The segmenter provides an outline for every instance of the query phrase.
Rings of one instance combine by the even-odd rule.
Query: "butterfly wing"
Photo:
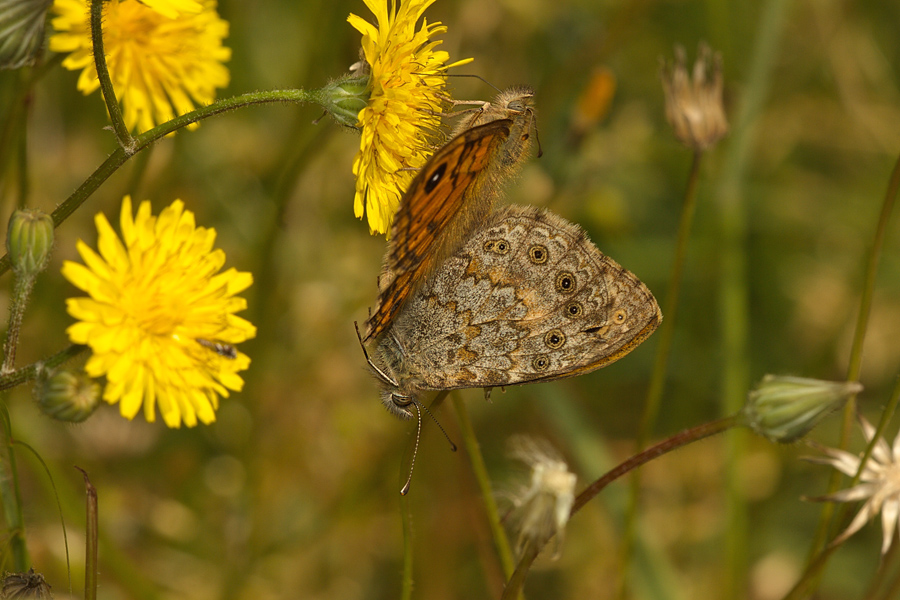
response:
[[[465,245],[438,270],[431,281],[418,292],[391,330],[391,355],[401,357],[394,371],[418,388],[441,389],[511,385],[558,379],[592,371],[621,358],[651,335],[663,318],[653,295],[634,275],[600,252],[587,238],[582,229],[547,211],[531,207],[509,206],[496,212],[490,222],[472,232]]]
[[[437,265],[458,249],[473,226],[490,212],[492,202],[477,202],[480,194],[479,183],[486,180],[481,175],[490,166],[492,157],[510,135],[511,119],[499,119],[465,131],[440,148],[419,172],[402,198],[391,229],[391,238],[379,284],[380,291],[376,309],[369,319],[366,340],[377,337],[389,326],[410,294],[427,279]]]

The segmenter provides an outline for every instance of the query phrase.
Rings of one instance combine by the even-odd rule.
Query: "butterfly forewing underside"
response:
[[[531,145],[531,133],[534,126],[533,89],[523,87],[508,89],[482,108],[464,112],[454,132],[456,136],[436,152],[417,175],[401,199],[391,230],[391,238],[379,284],[379,298],[373,315],[369,319],[365,340],[376,338],[388,328],[407,300],[434,272],[437,267],[464,243],[469,233],[491,213],[503,183],[515,175],[527,155]]]
[[[477,193],[477,179],[488,165],[495,148],[509,136],[509,122],[501,119],[463,133],[436,152],[414,179],[402,199],[391,230],[391,238],[382,275],[379,284],[379,301],[375,311],[368,321],[367,339],[377,337],[395,317],[406,299],[449,254],[456,250],[462,236],[453,233],[470,229],[475,221],[485,217],[491,206],[467,201],[466,195]]]

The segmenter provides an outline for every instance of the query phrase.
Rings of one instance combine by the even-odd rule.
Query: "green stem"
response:
[[[745,92],[733,122],[732,133],[725,152],[721,181],[717,191],[720,244],[719,284],[718,295],[721,341],[721,415],[735,414],[744,404],[750,384],[748,348],[750,329],[750,314],[748,272],[748,228],[744,186],[748,165],[752,164],[755,127],[766,101],[780,44],[784,34],[791,0],[769,0],[762,3],[746,77]],[[741,464],[746,453],[747,435],[743,431],[725,440],[725,468],[727,519],[724,559],[724,577],[723,596],[737,600],[747,595],[748,528],[746,499],[741,492],[739,483]]]
[[[888,184],[872,245],[869,251],[860,302],[860,306],[851,350],[847,377],[848,381],[858,381],[861,368],[862,352],[871,309],[878,267],[887,228],[900,186],[900,157],[898,157]],[[821,512],[817,528],[809,553],[809,561],[820,551],[826,540],[835,508],[830,502],[824,506]],[[856,412],[855,395],[845,404],[839,447],[844,450],[848,445],[853,419]],[[834,493],[840,487],[842,478],[840,471],[834,470],[828,484],[827,493]]]
[[[96,600],[98,579],[98,540],[99,536],[98,515],[98,498],[96,489],[90,481],[86,471],[76,466],[84,477],[86,496],[86,547],[85,570],[85,600]]]
[[[645,447],[652,434],[658,415],[665,382],[668,360],[670,356],[678,303],[689,239],[696,207],[697,188],[702,152],[696,151],[693,155],[685,193],[677,235],[675,251],[670,278],[663,310],[663,321],[658,332],[656,354],[642,418],[636,440],[636,448],[639,452]],[[641,482],[640,472],[635,472],[631,479],[629,498],[625,515],[624,528],[620,551],[623,564],[628,566],[633,549]],[[618,592],[620,599],[628,595],[627,567],[620,572]]]
[[[697,186],[702,155],[700,151],[694,152],[684,197],[683,205],[677,234],[675,252],[669,284],[663,309],[664,320],[661,324],[657,338],[657,350],[641,424],[637,436],[637,449],[642,450],[651,436],[658,414],[665,382],[668,360],[670,356],[677,310],[689,239],[696,207]],[[639,488],[633,483],[632,488],[633,500]],[[635,477],[631,482],[639,482],[639,478]]]
[[[502,524],[481,450],[465,403],[458,395],[454,395],[452,401],[458,417],[463,443],[466,448],[474,474],[480,490],[497,552],[502,566],[505,580],[509,580],[515,569],[513,558],[508,539]]]
[[[888,565],[893,564],[896,560],[898,553],[898,544],[892,544],[889,549],[886,555],[883,556],[877,569],[875,574],[869,584],[865,595],[863,596],[864,600],[875,600],[878,596],[878,591],[884,584],[889,573]],[[886,600],[898,597],[896,591],[888,596],[883,595],[879,596]],[[897,578],[900,574],[895,574],[894,584],[896,584]]]
[[[900,597],[900,573],[895,573],[892,581],[880,596],[880,600],[892,600]],[[882,560],[879,571],[884,574],[882,581],[886,576],[887,569],[886,565],[894,563],[892,559],[896,558],[898,545],[893,544],[887,556]],[[874,597],[874,589],[872,595],[867,597],[867,600]]]
[[[6,376],[12,371],[14,366],[19,334],[25,311],[35,279],[33,275],[25,275],[17,274],[15,278],[13,296],[11,306],[6,340],[4,344],[4,356],[0,371],[0,375]]]
[[[141,151],[160,139],[186,126],[219,114],[252,105],[277,103],[303,103],[313,101],[315,94],[306,90],[278,90],[249,93],[223,100],[187,113],[134,137],[132,146],[127,148],[119,147],[101,164],[89,178],[52,213],[55,226],[59,226],[92,195],[94,191],[136,153]],[[9,255],[4,255],[0,260],[0,276],[10,269]]]
[[[4,374],[0,378],[0,391],[9,389],[36,378],[43,370],[50,370],[60,365],[84,351],[88,347],[81,345],[72,345],[67,348],[57,353],[46,359]]]
[[[24,523],[22,511],[22,502],[18,479],[9,414],[5,402],[0,409],[0,417],[3,421],[0,425],[0,475],[0,499],[9,531],[9,545],[13,560],[13,570],[20,573],[25,572],[30,562],[24,532]]]
[[[95,66],[101,90],[119,145],[124,148],[131,148],[134,141],[127,128],[119,106],[107,67],[105,56],[102,33],[102,13],[104,0],[91,0],[90,13],[90,21],[93,53]]]
[[[18,131],[25,128],[27,123],[27,109],[35,83],[61,63],[64,55],[57,54],[46,62],[30,69],[21,69],[15,81],[15,87],[10,94],[12,99],[0,128],[0,179],[6,170],[7,162],[14,148],[13,137],[19,135]]]

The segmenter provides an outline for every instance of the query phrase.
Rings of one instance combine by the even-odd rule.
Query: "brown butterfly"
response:
[[[501,183],[512,175],[527,155],[534,123],[533,92],[525,87],[504,92],[492,103],[468,112],[457,127],[458,135],[432,155],[401,200],[385,260],[376,312],[369,318],[366,340],[376,338],[375,360],[366,359],[385,387],[382,399],[391,412],[408,418],[421,390],[501,386],[563,378],[595,370],[627,354],[655,330],[662,316],[653,295],[634,275],[600,252],[579,227],[548,211],[514,206],[492,211]]]
[[[376,308],[367,323],[366,341],[377,337],[387,329],[410,295],[423,284],[440,263],[456,251],[465,240],[466,234],[489,214],[500,193],[500,185],[514,175],[523,161],[531,145],[531,135],[534,124],[533,90],[523,87],[508,90],[500,94],[493,103],[485,103],[482,107],[467,111],[457,126],[453,139],[437,151],[415,177],[402,198],[391,229],[391,237],[379,283],[379,296]]]
[[[597,249],[580,227],[545,209],[511,205],[496,210],[470,232],[461,248],[439,265],[435,273],[412,295],[377,344],[375,358],[368,362],[383,385],[382,401],[392,413],[409,419],[422,391],[517,385],[572,377],[606,366],[632,351],[655,330],[663,318],[655,298],[637,277]]]

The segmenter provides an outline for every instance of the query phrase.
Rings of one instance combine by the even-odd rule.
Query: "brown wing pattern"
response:
[[[466,235],[479,216],[484,216],[491,206],[475,207],[482,173],[488,168],[497,149],[510,135],[511,119],[501,119],[468,130],[454,138],[436,152],[416,176],[402,198],[391,229],[391,240],[379,286],[380,290],[376,310],[369,319],[366,340],[376,337],[388,327],[412,291],[424,282],[439,264],[465,241]]]

